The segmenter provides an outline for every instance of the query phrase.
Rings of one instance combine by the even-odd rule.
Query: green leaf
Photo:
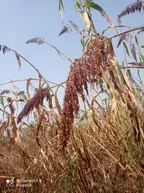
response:
[[[144,45],[142,45],[141,48],[144,48]]]
[[[142,56],[141,58],[141,47],[138,40],[137,36],[135,36],[135,40],[138,51],[138,55],[141,62],[143,59],[141,61]]]
[[[132,78],[131,72],[130,69],[127,69],[127,74],[130,79]]]
[[[140,83],[141,83],[141,86],[143,84],[140,73],[140,72],[139,68],[137,71]]]
[[[140,54],[141,58],[144,62],[144,55],[141,53]]]
[[[80,40],[82,47],[83,53],[85,50],[85,48],[89,40],[90,39],[86,37],[88,36],[85,36],[80,39]],[[84,39],[87,38],[86,40]]]
[[[89,16],[91,27],[94,33],[97,34],[97,32],[93,21],[91,16],[89,14]]]
[[[81,12],[81,16],[87,29],[90,29],[91,25],[88,13],[85,11],[82,13]]]
[[[137,36],[135,36],[135,41],[139,52],[141,52],[141,50]]]
[[[59,0],[59,12],[63,23],[63,15],[62,10],[64,10],[63,0]]]
[[[102,35],[104,35],[105,32],[109,29],[113,28],[113,26],[110,26],[108,27],[102,31]],[[123,25],[117,25],[119,26],[115,26],[115,28],[124,27],[128,27]]]
[[[85,47],[90,39],[88,37],[87,40],[85,42],[84,47]]]
[[[101,14],[107,21],[108,23],[109,21],[110,25],[114,27],[114,25],[110,19],[107,14],[102,7],[97,4],[93,2],[86,2],[86,4],[87,6],[96,10],[100,12]]]
[[[75,4],[75,6],[82,10],[81,5],[79,1],[76,1]]]
[[[52,45],[47,42],[45,42],[46,44],[55,49],[58,55],[63,59],[63,57],[61,56],[63,56],[68,60],[71,62],[73,61],[69,58],[58,49],[56,47]]]
[[[130,57],[129,51],[127,46],[125,42],[123,42],[123,45],[126,52],[129,57]]]

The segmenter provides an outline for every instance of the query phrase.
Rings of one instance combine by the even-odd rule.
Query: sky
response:
[[[0,36],[0,44],[5,45],[15,50],[22,55],[27,59],[36,67],[47,80],[55,82],[60,83],[66,80],[70,67],[70,62],[65,59],[61,59],[54,49],[45,44],[44,45],[30,44],[26,44],[26,41],[32,38],[38,37],[42,37],[49,43],[55,46],[67,56],[73,60],[80,57],[82,53],[82,49],[79,41],[80,37],[76,31],[59,36],[58,35],[62,29],[64,25],[69,24],[69,20],[73,21],[75,24],[81,28],[85,28],[83,22],[78,12],[75,11],[73,0],[63,0],[65,8],[64,15],[64,23],[62,24],[58,8],[58,0],[28,0],[30,1],[22,0],[4,0],[0,2],[0,15],[1,21],[0,25],[1,29]],[[26,62],[22,60],[22,67],[19,71],[19,69],[15,55],[11,52],[4,55],[0,51],[0,67],[1,71],[0,78],[0,90],[11,88],[11,84],[2,86],[2,84],[11,80],[18,80],[32,78],[38,78],[37,73]],[[107,13],[111,19],[114,24],[117,24],[117,15],[128,5],[134,2],[133,0],[95,0],[94,2],[100,5]],[[122,25],[127,25],[133,27],[143,25],[143,13],[136,13],[124,17],[122,20]],[[104,17],[102,17],[100,13],[96,11],[93,11],[93,15],[94,21],[96,25],[97,31],[101,33],[101,31],[109,26]],[[119,60],[121,63],[123,56],[123,52],[120,48],[116,53]],[[20,82],[15,84],[22,90],[26,89],[25,88],[25,82]],[[109,36],[115,34],[115,30],[111,30],[106,34]],[[114,40],[114,46],[116,46],[118,39]]]

